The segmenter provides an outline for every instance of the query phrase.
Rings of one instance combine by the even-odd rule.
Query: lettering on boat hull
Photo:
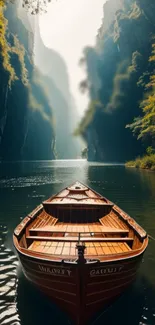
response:
[[[101,268],[102,267],[98,268],[95,268],[91,270],[90,271],[90,277],[97,276],[110,275],[108,274],[120,273],[122,270],[124,266],[122,265],[108,265],[110,266],[106,266]]]
[[[66,276],[70,277],[72,272],[71,270],[64,268],[60,268],[49,266],[49,267],[42,265],[39,264],[38,267],[40,271],[44,273],[49,274],[56,276]]]

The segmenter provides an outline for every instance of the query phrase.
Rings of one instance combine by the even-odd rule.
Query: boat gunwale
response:
[[[121,218],[125,224],[127,224],[129,228],[133,229],[133,230],[140,239],[143,240],[148,236],[147,233],[141,225],[140,226],[138,222],[127,213],[118,206],[115,204],[114,204],[113,208],[114,212],[118,215],[117,216]],[[139,232],[141,231],[143,234],[143,235]]]
[[[124,223],[128,223],[128,228],[133,230],[135,235],[141,238],[141,247],[137,249],[133,249],[130,251],[110,254],[98,255],[97,256],[91,255],[86,254],[86,258],[94,260],[96,256],[96,261],[102,263],[121,260],[134,258],[134,257],[138,256],[143,253],[146,249],[148,245],[148,236],[144,229],[131,217],[114,203],[109,200],[89,187],[87,187],[87,190],[91,190],[98,197],[95,199],[101,199],[101,198],[105,199],[106,203],[93,204],[89,203],[82,203],[78,202],[72,203],[66,202],[68,203],[60,202],[50,202],[51,199],[56,197],[62,192],[69,189],[69,187],[73,186],[75,183],[63,189],[43,202],[30,213],[26,216],[31,219],[25,224],[19,235],[18,236],[15,232],[22,222],[16,227],[13,236],[13,242],[15,247],[19,253],[32,258],[37,259],[62,263],[65,259],[69,261],[70,260],[75,264],[74,260],[76,260],[76,256],[70,255],[65,255],[60,261],[61,255],[57,255],[44,253],[40,252],[36,252],[30,249],[24,248],[19,245],[19,240],[23,234],[23,231],[27,228],[28,224],[38,216],[38,212],[40,212],[43,210],[44,204],[51,205],[57,205],[62,207],[62,205],[66,206],[67,205],[73,208],[73,210],[76,205],[80,209],[81,207],[86,205],[88,207],[93,205],[97,207],[103,205],[112,206],[112,210],[118,214],[120,218],[122,218]],[[128,220],[121,214],[125,214],[125,216],[134,222],[145,234],[145,236],[141,236],[141,235],[138,231],[133,225],[129,224]],[[84,242],[87,240],[79,241],[84,244]],[[86,185],[80,183],[84,186]],[[52,242],[52,237],[51,240]]]
[[[82,205],[93,206],[114,206],[114,203],[111,202],[109,203],[110,202],[106,203],[101,202],[95,203],[97,202],[93,203],[95,202],[89,203],[91,202],[87,203],[89,202],[83,202],[80,204],[80,201],[77,200],[76,202],[70,202],[72,203],[66,202],[48,202],[44,201],[43,204],[44,205],[66,205],[64,206],[68,205],[70,206],[75,205],[73,206],[78,205],[76,206],[81,205],[82,207]],[[84,200],[88,200],[89,199],[89,200],[92,198],[90,198]]]

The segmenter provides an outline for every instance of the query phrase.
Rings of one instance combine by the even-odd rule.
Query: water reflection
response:
[[[102,324],[111,325],[145,325],[143,324],[154,325],[155,323],[155,306],[154,302],[155,292],[155,287],[148,281],[147,277],[139,274],[135,283],[112,305],[105,311],[101,313],[94,317],[94,319],[89,322],[88,321],[88,325],[104,325]],[[72,323],[68,318],[56,305],[52,304],[46,297],[30,284],[26,280],[20,270],[18,275],[19,279],[18,289],[17,294],[18,299],[17,302],[18,310],[21,320],[21,325],[40,325],[44,324],[49,325],[56,325],[60,324],[67,325]]]
[[[19,283],[18,281],[17,298],[17,305],[22,325],[41,325],[45,324],[48,325],[59,325],[57,324],[69,325],[69,321],[65,314],[57,307],[57,305],[51,303],[46,296],[45,296],[36,288],[30,283],[27,280],[24,276],[22,272],[20,266],[18,269],[18,277]]]
[[[128,291],[119,298],[103,315],[99,316],[98,320],[93,325],[99,325],[103,324],[110,325],[142,325],[147,324],[151,325],[155,324],[155,317],[154,313],[155,309],[154,301],[155,293],[155,286],[153,287],[149,282],[147,278],[139,275],[136,281],[128,290]]]

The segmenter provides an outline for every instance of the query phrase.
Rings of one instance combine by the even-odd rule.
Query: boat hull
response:
[[[60,262],[46,260],[36,257],[32,257],[18,252],[19,256],[25,276],[46,295],[54,302],[58,304],[61,309],[67,312],[74,321],[76,325],[83,325],[97,312],[102,310],[124,292],[127,287],[134,281],[139,266],[142,258],[142,254],[124,259],[102,262],[95,261],[91,263],[87,263],[81,266],[76,263],[72,263],[68,261]]]

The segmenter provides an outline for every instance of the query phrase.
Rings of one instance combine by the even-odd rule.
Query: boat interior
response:
[[[51,198],[47,200],[24,219],[22,223],[16,228],[15,233],[19,240],[19,246],[31,253],[51,256],[52,259],[77,259],[78,255],[77,244],[81,244],[85,246],[84,255],[86,259],[95,259],[105,260],[105,256],[127,255],[140,250],[146,237],[145,231],[131,218],[120,209],[112,203],[95,192],[89,189],[76,184],[73,188],[68,188]]]

